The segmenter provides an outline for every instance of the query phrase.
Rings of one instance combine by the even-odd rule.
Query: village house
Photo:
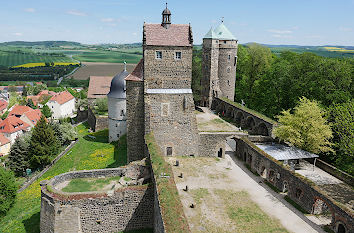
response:
[[[1,132],[0,134],[0,157],[1,157],[8,154],[10,151],[11,146],[10,141],[10,140],[5,137]]]
[[[50,100],[45,104],[49,107],[52,112],[53,113],[52,118],[57,119],[63,118],[70,117],[74,116],[76,110],[75,107],[75,98],[68,91],[64,91],[62,92],[55,94],[57,95],[52,96]]]
[[[6,119],[0,122],[0,133],[1,133],[8,139],[9,139],[11,144],[13,144],[16,138],[20,136],[25,132],[26,132],[30,130],[30,125],[26,123],[19,118],[15,116],[8,116]]]
[[[40,119],[42,115],[40,109],[32,109],[32,110],[25,112],[20,118],[21,120],[30,125],[31,128],[33,128],[37,123]]]
[[[40,103],[43,101],[47,98],[51,97],[49,96],[53,96],[58,93],[55,92],[46,90],[41,91],[38,95],[32,96],[27,96],[27,100],[30,99],[31,99],[34,105],[39,107],[41,108],[44,106]]]
[[[87,94],[88,101],[91,105],[97,99],[106,97],[110,90],[111,82],[113,78],[113,76],[90,76],[90,78],[88,90],[88,96]]]
[[[26,112],[33,110],[33,109],[27,106],[17,105],[15,105],[9,113],[8,116],[14,116],[19,118]]]

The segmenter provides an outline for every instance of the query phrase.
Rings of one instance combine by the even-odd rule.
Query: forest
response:
[[[235,102],[241,103],[242,99],[246,106],[276,120],[278,115],[284,110],[292,109],[298,104],[301,97],[305,97],[318,102],[325,113],[325,116],[333,131],[332,146],[333,152],[327,152],[319,155],[322,159],[353,175],[354,173],[354,160],[353,156],[354,152],[354,103],[353,99],[354,91],[354,58],[331,58],[319,56],[313,53],[297,53],[289,51],[283,51],[278,54],[272,53],[270,49],[264,46],[257,44],[249,44],[245,46],[239,45],[238,50],[238,59],[236,77]],[[202,77],[202,50],[194,50],[193,57],[193,76],[192,85],[195,101],[198,105],[200,98],[200,80]]]

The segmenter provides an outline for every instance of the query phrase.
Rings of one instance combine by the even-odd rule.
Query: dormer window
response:
[[[156,59],[162,59],[162,51],[156,51]]]
[[[175,52],[175,59],[177,60],[181,60],[182,56],[182,52]]]

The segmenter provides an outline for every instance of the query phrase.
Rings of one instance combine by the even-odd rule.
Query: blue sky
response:
[[[192,23],[195,44],[200,44],[204,35],[210,28],[220,23],[221,17],[225,17],[225,24],[241,43],[254,42],[272,44],[323,45],[354,45],[354,0],[245,0],[241,1],[235,0],[169,0],[169,8],[172,13],[172,23]],[[141,42],[143,22],[161,23],[161,13],[165,5],[164,1],[160,0],[27,0],[1,0],[0,15],[0,42],[19,40],[29,41],[50,40],[63,40],[74,41],[91,44],[98,43],[124,43]]]

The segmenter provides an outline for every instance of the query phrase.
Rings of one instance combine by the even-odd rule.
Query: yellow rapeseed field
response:
[[[26,68],[39,67],[46,66],[46,64],[44,63],[28,63],[24,64],[11,67],[13,68],[22,68],[20,67]],[[54,66],[64,66],[73,65],[77,65],[80,63],[74,62],[54,62]]]

